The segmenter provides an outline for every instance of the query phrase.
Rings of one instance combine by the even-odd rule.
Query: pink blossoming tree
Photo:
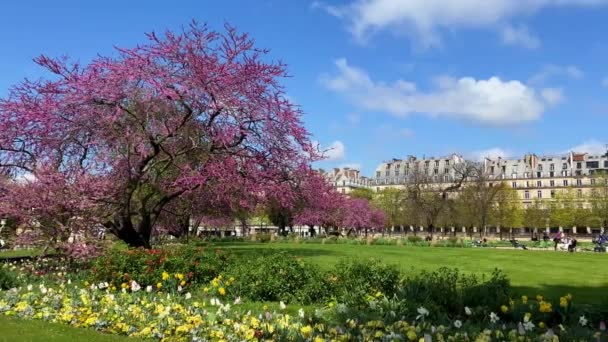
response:
[[[148,43],[131,49],[118,49],[115,57],[100,57],[85,65],[42,56],[34,61],[52,73],[51,79],[35,81],[27,80],[13,87],[7,97],[0,101],[0,168],[14,177],[28,173],[33,181],[18,185],[3,194],[2,203],[19,201],[9,210],[21,216],[31,215],[40,222],[50,212],[64,213],[54,218],[57,227],[74,218],[89,218],[90,211],[112,233],[132,246],[150,247],[150,237],[155,225],[176,210],[185,209],[188,214],[217,211],[234,213],[255,208],[269,194],[284,207],[291,207],[293,195],[283,176],[319,157],[300,119],[301,111],[287,100],[280,82],[287,75],[283,64],[268,61],[267,51],[256,48],[249,36],[227,26],[225,33],[214,32],[206,27],[193,24],[180,33],[168,32],[162,37],[150,33]]]

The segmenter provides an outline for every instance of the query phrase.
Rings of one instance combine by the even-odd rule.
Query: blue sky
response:
[[[194,19],[220,30],[225,21],[252,34],[259,46],[271,49],[271,57],[287,62],[291,77],[285,81],[289,97],[304,108],[306,126],[323,147],[336,147],[328,153],[330,159],[317,165],[326,168],[344,165],[359,165],[368,176],[382,160],[404,157],[409,154],[435,156],[456,152],[472,158],[484,155],[519,155],[527,152],[560,153],[570,150],[600,151],[607,141],[608,113],[608,41],[604,38],[608,29],[608,0],[458,0],[428,0],[268,1],[183,1],[171,3],[164,1],[58,1],[11,2],[3,4],[0,13],[0,39],[3,43],[0,64],[0,96],[4,96],[10,86],[25,77],[44,76],[31,59],[41,53],[53,56],[67,55],[84,62],[98,54],[111,54],[114,46],[132,46],[145,40],[144,32],[176,29]]]

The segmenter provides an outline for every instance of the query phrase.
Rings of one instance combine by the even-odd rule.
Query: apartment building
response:
[[[336,168],[328,172],[321,170],[320,171],[325,177],[330,184],[332,184],[337,191],[344,194],[347,194],[357,188],[369,188],[371,184],[371,180],[367,177],[362,176],[360,171],[354,168],[346,167]]]

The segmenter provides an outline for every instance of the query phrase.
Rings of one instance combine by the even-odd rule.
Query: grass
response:
[[[80,328],[76,328],[65,325],[33,320],[27,320],[8,317],[0,315],[0,342],[12,342],[16,341],[27,342],[54,342],[77,341],[98,342],[131,341],[140,341],[137,339],[115,335],[103,334],[92,330]]]
[[[0,260],[5,259],[12,259],[28,257],[35,257],[40,255],[42,251],[43,250],[37,249],[19,249],[17,250],[0,250]]]
[[[397,265],[405,272],[419,272],[423,270],[432,270],[442,267],[453,267],[465,272],[489,275],[496,267],[506,273],[517,293],[531,295],[541,294],[552,297],[556,297],[569,293],[574,295],[578,303],[598,304],[598,300],[605,297],[605,290],[608,286],[608,269],[605,264],[608,260],[608,254],[584,253],[573,253],[546,251],[505,250],[488,248],[442,248],[375,245],[321,244],[279,243],[281,244],[241,243],[231,244],[217,244],[218,248],[229,249],[237,253],[258,253],[265,250],[283,251],[317,264],[321,268],[327,268],[345,258],[376,258],[388,263]]]

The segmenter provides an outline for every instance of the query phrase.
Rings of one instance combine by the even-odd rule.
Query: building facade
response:
[[[571,152],[566,154],[549,156],[540,156],[531,153],[518,158],[485,158],[480,162],[473,162],[457,154],[438,157],[420,158],[411,155],[404,159],[392,159],[379,164],[371,178],[363,177],[358,170],[347,168],[337,168],[329,173],[325,173],[327,179],[339,192],[347,194],[356,188],[368,188],[378,192],[386,188],[404,188],[413,181],[414,175],[422,175],[426,180],[436,183],[438,187],[444,187],[458,180],[458,168],[466,163],[472,163],[483,169],[490,185],[503,183],[516,190],[524,208],[539,200],[555,199],[561,191],[572,191],[577,197],[586,198],[593,195],[592,190],[597,187],[595,174],[599,172],[608,172],[608,151],[604,154],[595,154]],[[581,205],[587,206],[590,204],[582,202]]]

